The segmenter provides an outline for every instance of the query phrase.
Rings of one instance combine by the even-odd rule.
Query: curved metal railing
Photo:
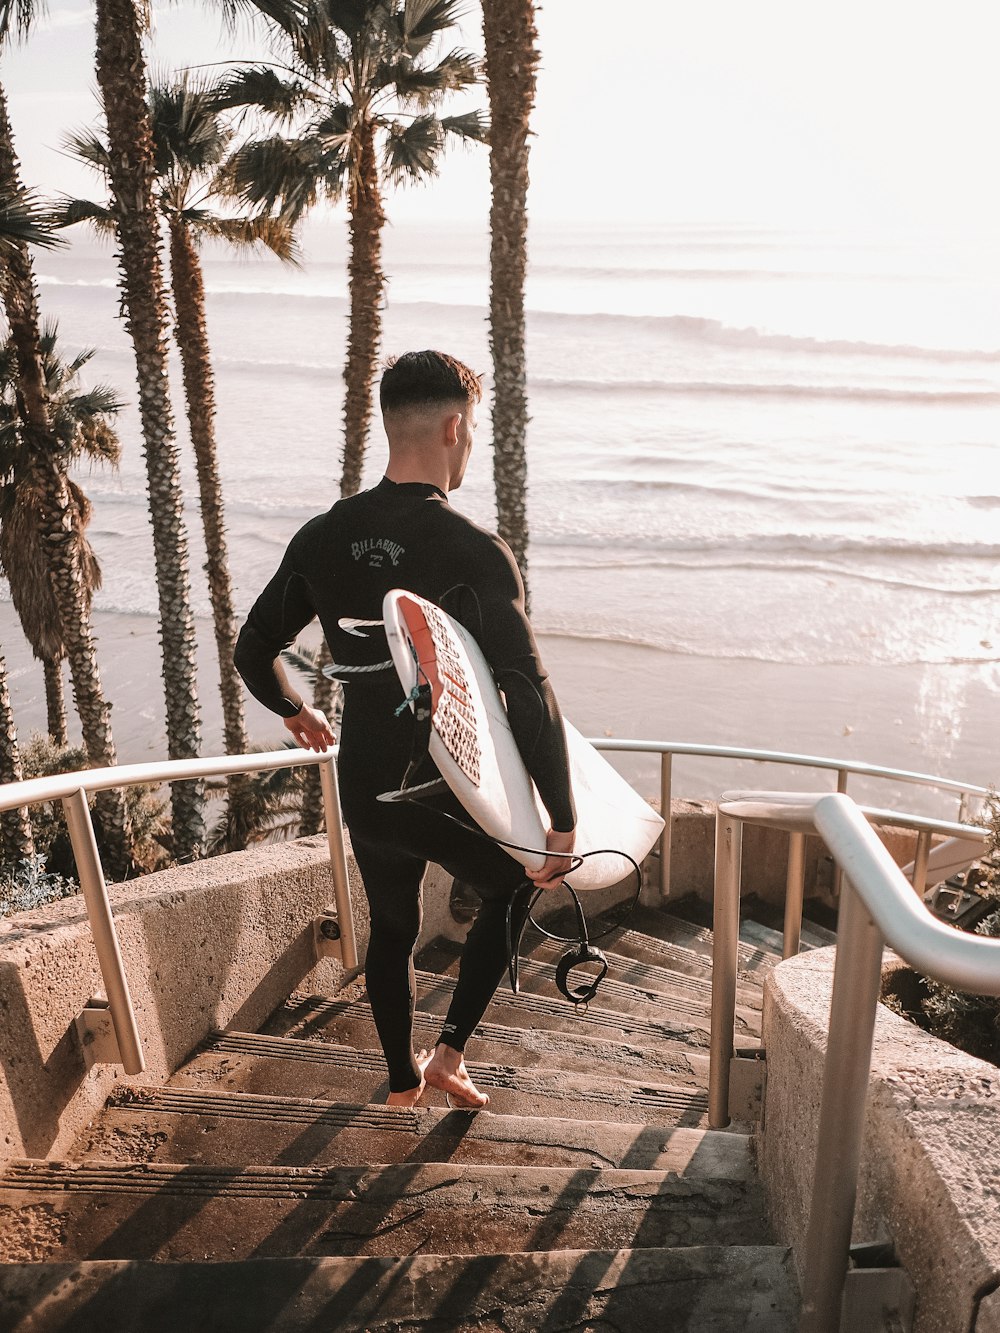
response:
[[[988,796],[989,788],[919,772],[800,753],[666,741],[591,738],[591,743],[601,751],[660,754],[660,811],[670,810],[673,780],[672,769],[674,756],[712,758],[749,761],[835,772],[837,776],[837,792],[846,793],[850,776],[882,779],[908,785],[934,788],[959,795],[959,821],[963,815],[968,796]],[[671,856],[671,822],[667,818],[660,842],[660,893],[663,900],[670,896]]]
[[[0,812],[55,800],[62,800],[79,878],[122,1064],[128,1074],[139,1074],[146,1068],[138,1028],[87,800],[88,794],[109,789],[271,770],[300,765],[319,765],[334,891],[341,936],[341,957],[346,967],[354,968],[358,962],[335,759],[338,746],[321,753],[298,748],[253,754],[146,763],[71,772],[0,785]]]
[[[107,789],[231,775],[298,765],[320,765],[335,898],[341,930],[341,954],[346,967],[358,966],[335,763],[338,746],[320,754],[299,748],[264,753],[135,764],[42,777],[0,786],[0,811],[56,800],[63,802],[80,881],[124,1068],[130,1074],[141,1073],[144,1065],[137,1026],[87,802],[88,794]],[[963,802],[970,795],[987,795],[987,788],[917,772],[794,753],[669,741],[593,738],[596,748],[610,752],[659,754],[661,810],[671,810],[673,756],[698,756],[790,765],[837,772],[838,791],[845,792],[849,775],[881,778],[959,793]],[[660,896],[670,896],[671,820],[666,817],[660,843]],[[789,866],[789,901],[802,900],[803,866],[794,846]],[[786,927],[786,953],[797,949],[798,935]]]
[[[843,1289],[847,1273],[876,1011],[881,990],[882,949],[887,944],[921,973],[963,991],[1000,996],[1000,941],[959,932],[932,917],[871,826],[872,819],[984,842],[985,829],[861,808],[844,793],[726,793],[719,802],[717,820],[712,1019],[710,1063],[710,1125],[728,1125],[728,1090],[735,1012],[742,824],[749,823],[785,829],[792,837],[818,832],[844,873],[812,1199],[805,1247],[801,1333],[835,1333],[839,1330]]]

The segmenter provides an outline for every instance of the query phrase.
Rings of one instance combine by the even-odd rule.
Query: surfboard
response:
[[[413,593],[396,589],[384,596],[383,611],[385,631],[399,679],[409,697],[419,683],[430,685],[432,705],[429,753],[441,775],[473,820],[489,835],[528,850],[504,849],[530,871],[543,864],[548,817],[518,750],[502,698],[488,664],[472,634],[439,607]],[[640,864],[664,829],[662,818],[568,721],[564,720],[577,820],[576,853],[593,852],[566,880],[577,890],[597,889],[620,883],[632,870],[623,852]]]

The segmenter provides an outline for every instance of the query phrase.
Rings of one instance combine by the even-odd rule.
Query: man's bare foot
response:
[[[489,1103],[489,1096],[476,1088],[467,1072],[462,1054],[443,1044],[439,1044],[423,1070],[426,1085],[445,1092],[449,1105],[454,1109],[474,1111],[484,1109]]]
[[[421,1072],[421,1080],[418,1086],[399,1092],[390,1092],[387,1098],[386,1105],[390,1106],[413,1107],[417,1105],[425,1089],[424,1071],[431,1057],[426,1050],[422,1049],[416,1057],[416,1062]]]

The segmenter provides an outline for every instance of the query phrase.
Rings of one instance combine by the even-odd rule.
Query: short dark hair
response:
[[[380,386],[380,404],[383,412],[450,402],[461,402],[467,405],[481,400],[482,392],[481,377],[464,364],[450,355],[434,350],[415,351],[388,359]]]

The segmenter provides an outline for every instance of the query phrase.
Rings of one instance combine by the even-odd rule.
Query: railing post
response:
[[[126,1073],[136,1076],[145,1070],[145,1062],[112,914],[110,903],[85,791],[81,788],[62,799],[82,893],[84,898],[122,1064]]]
[[[800,1333],[838,1333],[854,1214],[875,1019],[881,987],[882,936],[849,881],[845,879],[840,911],[827,1052],[824,1070],[813,1192],[806,1241]]]
[[[835,864],[832,885],[832,894],[835,899],[839,899],[843,883],[843,872],[839,865]],[[845,769],[838,769],[837,776],[837,792],[842,795],[847,793],[849,772]]]
[[[783,934],[783,959],[797,955],[799,951],[804,897],[805,863],[805,833],[792,832],[789,837]]]
[[[660,841],[660,896],[662,901],[668,900],[670,895],[672,822],[671,817],[672,789],[672,753],[666,752],[661,754],[660,777],[660,813],[665,822]]]
[[[341,943],[341,959],[346,970],[358,967],[358,956],[340,802],[335,759],[331,758],[320,763],[320,774],[326,827]]]
[[[709,1125],[713,1129],[725,1128],[730,1123],[729,1106],[730,1063],[733,1057],[738,955],[742,834],[742,822],[721,813],[717,814],[713,916],[713,947],[709,1087]]]
[[[928,828],[920,831],[917,835],[911,881],[916,891],[922,896],[925,893],[932,833]]]

